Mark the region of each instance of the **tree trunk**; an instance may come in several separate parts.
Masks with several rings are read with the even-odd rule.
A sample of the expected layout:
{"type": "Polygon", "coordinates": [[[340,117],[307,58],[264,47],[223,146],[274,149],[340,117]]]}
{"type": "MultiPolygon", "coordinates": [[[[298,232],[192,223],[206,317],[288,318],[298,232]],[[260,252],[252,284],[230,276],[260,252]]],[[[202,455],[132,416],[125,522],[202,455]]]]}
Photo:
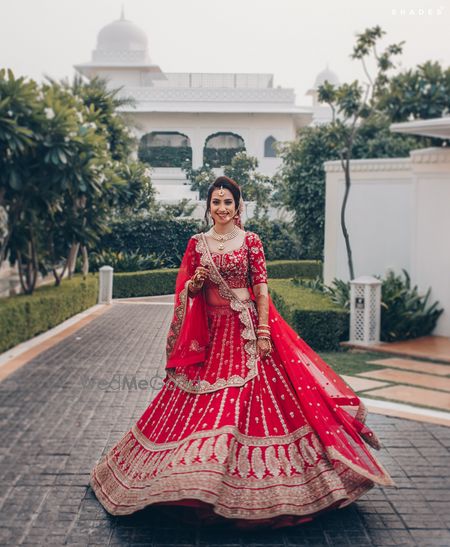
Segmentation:
{"type": "Polygon", "coordinates": [[[38,260],[36,251],[36,247],[35,240],[31,229],[30,231],[30,243],[31,257],[30,280],[30,290],[29,294],[32,294],[35,288],[37,279],[38,269],[38,260]]]}
{"type": "Polygon", "coordinates": [[[22,255],[20,251],[17,251],[17,260],[19,272],[19,277],[20,283],[22,290],[23,293],[26,294],[26,287],[24,281],[24,274],[22,260],[22,255]]]}
{"type": "Polygon", "coordinates": [[[83,261],[82,268],[83,278],[87,278],[86,277],[89,272],[89,258],[86,245],[82,245],[81,249],[83,261]]]}
{"type": "Polygon", "coordinates": [[[55,286],[59,286],[60,285],[67,267],[67,259],[64,266],[64,267],[61,273],[59,275],[56,268],[54,267],[52,270],[55,280],[55,286]]]}
{"type": "Polygon", "coordinates": [[[24,266],[22,259],[22,255],[20,251],[17,252],[17,256],[19,272],[20,283],[24,294],[32,294],[35,288],[37,277],[37,260],[35,246],[33,237],[28,242],[28,258],[24,268],[24,266]]]}
{"type": "Polygon", "coordinates": [[[69,253],[69,254],[67,262],[68,274],[68,278],[71,279],[76,267],[76,260],[78,253],[78,252],[80,245],[79,243],[72,243],[69,253]]]}
{"type": "Polygon", "coordinates": [[[345,160],[341,156],[341,161],[343,168],[345,176],[345,192],[343,201],[341,209],[341,226],[344,237],[346,247],[350,277],[350,281],[354,279],[354,272],[352,254],[349,235],[347,229],[345,221],[345,212],[349,194],[351,184],[350,167],[350,160],[349,155],[347,150],[345,160]]]}

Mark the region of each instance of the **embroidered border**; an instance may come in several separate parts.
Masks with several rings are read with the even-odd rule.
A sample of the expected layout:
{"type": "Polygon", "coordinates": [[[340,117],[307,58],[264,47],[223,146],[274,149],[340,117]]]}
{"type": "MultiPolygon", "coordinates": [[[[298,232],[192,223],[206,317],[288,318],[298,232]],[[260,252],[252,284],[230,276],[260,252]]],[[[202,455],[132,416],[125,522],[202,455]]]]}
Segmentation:
{"type": "Polygon", "coordinates": [[[173,323],[173,328],[167,339],[166,350],[166,356],[168,360],[174,348],[175,343],[178,337],[182,325],[183,319],[185,315],[186,309],[188,286],[189,281],[187,281],[184,288],[180,292],[180,304],[176,306],[174,311],[177,318],[177,321],[173,323]]]}
{"type": "Polygon", "coordinates": [[[228,518],[266,518],[284,514],[309,515],[329,507],[346,505],[372,487],[373,483],[340,462],[332,463],[312,434],[309,441],[306,436],[310,426],[304,426],[295,433],[301,438],[300,443],[276,446],[265,438],[251,437],[246,438],[265,443],[265,451],[259,445],[241,444],[233,436],[228,444],[228,435],[223,428],[218,432],[202,432],[206,439],[196,438],[191,442],[184,439],[179,446],[168,450],[149,453],[133,435],[131,430],[100,462],[92,471],[90,482],[99,500],[110,513],[116,515],[130,514],[154,503],[189,499],[197,499],[213,505],[214,512],[228,518]]]}

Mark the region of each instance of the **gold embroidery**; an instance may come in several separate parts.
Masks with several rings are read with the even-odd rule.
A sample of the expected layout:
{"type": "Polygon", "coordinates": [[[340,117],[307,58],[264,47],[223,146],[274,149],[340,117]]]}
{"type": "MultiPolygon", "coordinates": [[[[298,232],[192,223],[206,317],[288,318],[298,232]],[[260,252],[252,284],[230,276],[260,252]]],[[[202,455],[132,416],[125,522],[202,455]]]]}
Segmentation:
{"type": "Polygon", "coordinates": [[[201,442],[201,439],[196,438],[190,445],[187,451],[186,450],[185,458],[184,458],[187,465],[191,465],[197,457],[198,452],[198,448],[201,442]]]}
{"type": "Polygon", "coordinates": [[[288,458],[287,458],[284,446],[278,446],[278,458],[280,462],[281,468],[284,472],[286,476],[290,476],[291,472],[291,466],[288,458]]]}
{"type": "Polygon", "coordinates": [[[252,452],[252,467],[255,474],[258,479],[260,479],[264,476],[265,472],[265,464],[262,457],[262,452],[260,447],[255,447],[252,452]]]}
{"type": "Polygon", "coordinates": [[[235,440],[236,439],[232,439],[229,448],[229,461],[228,468],[230,475],[231,473],[232,475],[236,468],[237,462],[236,456],[237,454],[237,444],[235,440]]]}
{"type": "Polygon", "coordinates": [[[266,465],[270,473],[275,477],[279,476],[281,469],[280,463],[276,456],[275,447],[273,446],[268,446],[265,453],[266,465]]]}
{"type": "Polygon", "coordinates": [[[296,444],[293,443],[288,446],[288,452],[291,465],[293,466],[296,471],[300,473],[304,470],[305,466],[302,458],[299,452],[298,448],[296,444]]]}
{"type": "Polygon", "coordinates": [[[302,454],[304,460],[310,465],[314,465],[317,459],[317,454],[309,443],[307,438],[306,436],[301,439],[299,444],[299,448],[302,454]]]}
{"type": "Polygon", "coordinates": [[[214,448],[214,454],[219,463],[223,463],[226,461],[228,454],[227,444],[228,438],[228,434],[223,434],[218,436],[214,448]]]}
{"type": "Polygon", "coordinates": [[[180,332],[184,316],[185,316],[186,307],[188,290],[188,285],[189,281],[187,281],[184,288],[180,292],[179,299],[180,297],[180,304],[177,306],[175,306],[174,312],[177,320],[174,323],[170,332],[167,337],[166,352],[167,360],[174,349],[174,346],[180,332]]]}
{"type": "Polygon", "coordinates": [[[238,472],[242,478],[246,478],[249,474],[250,470],[249,453],[249,447],[245,445],[240,447],[240,449],[237,461],[238,472]]]}
{"type": "Polygon", "coordinates": [[[369,481],[364,482],[348,468],[335,470],[324,461],[304,474],[284,479],[268,477],[264,478],[264,487],[257,489],[252,488],[255,478],[244,479],[236,475],[223,482],[212,466],[204,466],[192,473],[161,475],[144,484],[133,482],[134,488],[129,488],[129,481],[111,460],[107,464],[96,467],[91,474],[91,484],[98,498],[111,514],[130,514],[152,503],[182,499],[187,496],[213,504],[215,512],[229,518],[260,518],[274,516],[280,514],[311,514],[339,501],[346,504],[351,499],[369,489],[373,484],[369,481]],[[274,507],[273,499],[286,501],[274,507]],[[286,487],[289,487],[290,495],[286,498],[286,487]],[[236,491],[239,487],[240,496],[236,496],[236,491]],[[220,491],[220,497],[215,493],[220,491]]]}
{"type": "Polygon", "coordinates": [[[199,451],[199,457],[202,462],[207,462],[211,457],[213,453],[213,446],[215,439],[215,437],[209,437],[203,444],[199,451]]]}

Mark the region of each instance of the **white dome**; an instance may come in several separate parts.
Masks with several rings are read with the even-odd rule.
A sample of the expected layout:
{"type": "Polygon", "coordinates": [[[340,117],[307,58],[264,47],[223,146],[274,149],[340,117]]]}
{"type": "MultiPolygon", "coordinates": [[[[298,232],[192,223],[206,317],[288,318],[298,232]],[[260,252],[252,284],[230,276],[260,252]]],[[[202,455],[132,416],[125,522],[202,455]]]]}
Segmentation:
{"type": "Polygon", "coordinates": [[[146,51],[148,47],[148,40],[145,32],[132,22],[122,18],[107,25],[100,30],[97,39],[97,51],[115,51],[119,50],[124,51],[146,51]]]}
{"type": "Polygon", "coordinates": [[[324,84],[326,80],[327,81],[331,84],[337,86],[339,85],[339,81],[338,77],[334,72],[329,69],[328,64],[327,67],[317,75],[314,84],[313,89],[318,89],[319,86],[324,84]]]}

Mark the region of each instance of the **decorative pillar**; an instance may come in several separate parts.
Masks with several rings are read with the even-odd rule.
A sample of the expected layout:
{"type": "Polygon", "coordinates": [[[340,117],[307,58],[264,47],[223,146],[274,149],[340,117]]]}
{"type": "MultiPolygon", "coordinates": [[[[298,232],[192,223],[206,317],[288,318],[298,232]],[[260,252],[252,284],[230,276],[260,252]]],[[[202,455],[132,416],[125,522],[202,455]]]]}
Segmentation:
{"type": "Polygon", "coordinates": [[[350,281],[351,292],[350,297],[350,343],[355,344],[367,345],[379,343],[380,339],[381,294],[381,281],[374,277],[370,276],[362,276],[350,281]]]}
{"type": "Polygon", "coordinates": [[[113,277],[113,267],[104,265],[99,270],[99,293],[98,304],[112,304],[113,277]]]}

